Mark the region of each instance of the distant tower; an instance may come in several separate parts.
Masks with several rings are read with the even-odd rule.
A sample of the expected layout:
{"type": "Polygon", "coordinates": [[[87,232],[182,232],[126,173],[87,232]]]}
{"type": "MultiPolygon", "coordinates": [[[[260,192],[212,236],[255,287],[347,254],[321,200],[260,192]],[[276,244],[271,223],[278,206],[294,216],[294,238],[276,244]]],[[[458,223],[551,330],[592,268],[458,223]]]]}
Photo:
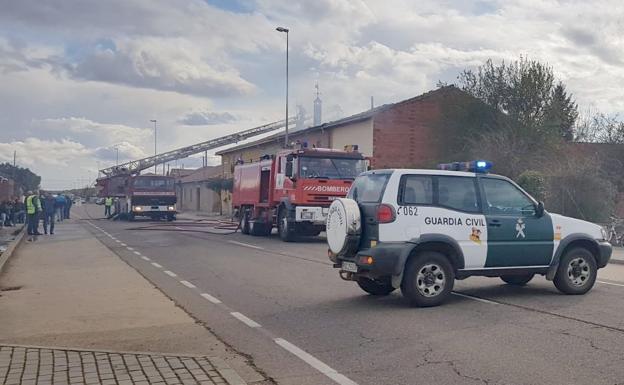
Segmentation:
{"type": "Polygon", "coordinates": [[[322,121],[322,102],[320,98],[319,86],[317,81],[315,86],[316,90],[316,97],[314,101],[314,113],[313,126],[316,126],[321,125],[322,121]]]}

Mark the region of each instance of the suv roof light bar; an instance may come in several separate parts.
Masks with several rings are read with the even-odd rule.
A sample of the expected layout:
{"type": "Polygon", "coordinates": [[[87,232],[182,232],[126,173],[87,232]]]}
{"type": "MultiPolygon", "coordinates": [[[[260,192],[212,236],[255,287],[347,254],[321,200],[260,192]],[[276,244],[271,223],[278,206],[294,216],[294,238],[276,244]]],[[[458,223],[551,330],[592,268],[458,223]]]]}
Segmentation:
{"type": "Polygon", "coordinates": [[[462,171],[480,173],[488,173],[493,166],[492,162],[485,160],[477,160],[473,161],[465,162],[461,162],[443,163],[438,165],[439,170],[462,171]]]}

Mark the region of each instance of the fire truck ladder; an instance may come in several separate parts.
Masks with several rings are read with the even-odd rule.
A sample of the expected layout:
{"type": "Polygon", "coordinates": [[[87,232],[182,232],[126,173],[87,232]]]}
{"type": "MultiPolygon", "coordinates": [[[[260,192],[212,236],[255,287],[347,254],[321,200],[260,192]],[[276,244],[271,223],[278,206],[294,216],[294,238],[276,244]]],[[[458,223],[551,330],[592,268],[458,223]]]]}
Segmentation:
{"type": "MultiPolygon", "coordinates": [[[[141,171],[152,167],[156,165],[187,157],[199,153],[209,150],[238,142],[259,135],[280,129],[285,126],[285,120],[275,122],[210,140],[149,157],[102,169],[99,171],[106,177],[137,174],[141,171]]],[[[289,124],[295,123],[295,117],[289,119],[289,124]]]]}

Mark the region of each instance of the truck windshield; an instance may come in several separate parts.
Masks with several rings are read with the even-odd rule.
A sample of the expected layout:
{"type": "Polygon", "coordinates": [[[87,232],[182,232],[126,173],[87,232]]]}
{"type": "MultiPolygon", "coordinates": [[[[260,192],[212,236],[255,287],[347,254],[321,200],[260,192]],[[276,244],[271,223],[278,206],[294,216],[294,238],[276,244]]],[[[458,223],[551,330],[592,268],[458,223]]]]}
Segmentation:
{"type": "Polygon", "coordinates": [[[336,158],[299,157],[299,177],[304,179],[309,178],[336,179],[355,179],[358,175],[366,170],[366,165],[365,160],[359,159],[336,158]]]}
{"type": "Polygon", "coordinates": [[[173,190],[173,179],[167,178],[156,178],[150,177],[152,178],[136,178],[133,183],[134,188],[146,190],[173,190]]]}

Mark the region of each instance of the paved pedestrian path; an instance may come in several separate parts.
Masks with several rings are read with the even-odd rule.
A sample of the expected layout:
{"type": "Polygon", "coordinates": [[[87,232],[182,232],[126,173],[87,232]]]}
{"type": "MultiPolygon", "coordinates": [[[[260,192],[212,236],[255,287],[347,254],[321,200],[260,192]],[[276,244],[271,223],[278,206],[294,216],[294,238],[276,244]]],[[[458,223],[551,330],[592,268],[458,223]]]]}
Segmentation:
{"type": "Polygon", "coordinates": [[[0,385],[69,384],[228,384],[221,372],[230,370],[220,362],[206,357],[196,356],[162,356],[164,355],[106,352],[11,346],[0,346],[0,385]]]}
{"type": "Polygon", "coordinates": [[[238,373],[252,380],[257,376],[246,360],[227,347],[110,250],[85,228],[84,222],[77,217],[58,224],[54,235],[40,236],[36,242],[23,242],[8,262],[0,278],[0,385],[17,384],[132,384],[136,383],[189,384],[245,384],[238,373]]]}

